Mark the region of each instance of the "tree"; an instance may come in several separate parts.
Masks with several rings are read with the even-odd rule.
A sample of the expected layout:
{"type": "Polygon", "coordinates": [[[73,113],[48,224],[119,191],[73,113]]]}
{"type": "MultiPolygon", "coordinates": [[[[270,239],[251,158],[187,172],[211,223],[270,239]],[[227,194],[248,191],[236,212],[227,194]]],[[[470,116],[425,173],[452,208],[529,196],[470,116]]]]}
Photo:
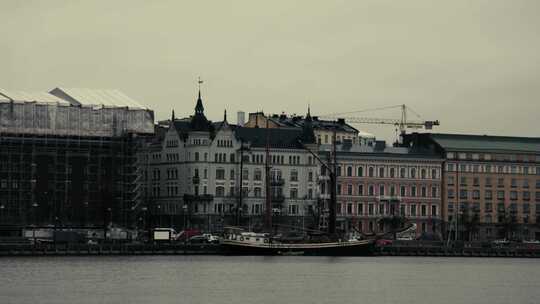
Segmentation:
{"type": "Polygon", "coordinates": [[[388,216],[380,218],[378,221],[380,225],[382,225],[383,229],[385,232],[387,231],[392,234],[393,239],[396,239],[397,232],[406,224],[408,220],[405,217],[397,215],[391,215],[393,216],[388,216]]]}

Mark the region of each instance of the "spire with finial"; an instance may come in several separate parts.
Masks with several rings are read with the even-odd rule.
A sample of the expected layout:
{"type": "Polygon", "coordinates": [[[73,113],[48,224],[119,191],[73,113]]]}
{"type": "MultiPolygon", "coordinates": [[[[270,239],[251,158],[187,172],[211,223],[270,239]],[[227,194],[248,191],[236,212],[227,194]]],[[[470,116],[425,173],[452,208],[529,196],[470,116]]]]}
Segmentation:
{"type": "Polygon", "coordinates": [[[204,108],[202,103],[201,92],[201,85],[203,82],[199,76],[198,81],[198,96],[197,103],[195,109],[195,114],[204,114],[204,108]]]}
{"type": "Polygon", "coordinates": [[[174,122],[175,120],[175,114],[174,109],[172,109],[171,120],[172,121],[174,122]]]}
{"type": "Polygon", "coordinates": [[[227,111],[225,108],[224,113],[224,122],[227,122],[227,111]]]}
{"type": "Polygon", "coordinates": [[[301,139],[303,143],[315,143],[315,137],[313,128],[312,124],[312,120],[310,112],[310,107],[308,104],[308,110],[304,123],[303,123],[301,139]]]}
{"type": "Polygon", "coordinates": [[[308,111],[306,116],[306,120],[307,120],[311,121],[312,117],[311,119],[310,109],[310,105],[308,103],[308,111]]]}

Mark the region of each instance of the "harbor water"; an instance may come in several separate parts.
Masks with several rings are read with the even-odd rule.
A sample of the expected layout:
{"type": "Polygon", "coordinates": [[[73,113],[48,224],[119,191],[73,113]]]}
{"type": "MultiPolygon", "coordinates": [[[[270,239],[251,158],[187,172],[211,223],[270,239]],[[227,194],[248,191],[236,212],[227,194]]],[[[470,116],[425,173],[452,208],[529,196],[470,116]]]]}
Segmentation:
{"type": "Polygon", "coordinates": [[[0,258],[0,303],[26,303],[30,304],[49,303],[224,303],[366,303],[429,303],[433,304],[452,303],[540,303],[540,263],[535,259],[396,257],[303,257],[299,256],[275,257],[185,256],[112,256],[108,257],[10,257],[0,258]]]}

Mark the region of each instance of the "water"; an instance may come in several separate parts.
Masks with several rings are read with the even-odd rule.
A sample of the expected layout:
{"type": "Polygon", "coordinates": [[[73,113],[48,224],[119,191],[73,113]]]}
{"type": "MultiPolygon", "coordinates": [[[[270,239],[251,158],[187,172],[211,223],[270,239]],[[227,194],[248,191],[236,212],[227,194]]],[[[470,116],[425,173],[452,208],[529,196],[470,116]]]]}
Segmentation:
{"type": "Polygon", "coordinates": [[[390,257],[361,257],[341,258],[319,257],[233,257],[211,256],[138,256],[134,257],[64,257],[0,258],[0,303],[53,303],[57,304],[68,303],[246,303],[341,303],[434,303],[540,303],[540,261],[531,259],[509,259],[390,257]]]}

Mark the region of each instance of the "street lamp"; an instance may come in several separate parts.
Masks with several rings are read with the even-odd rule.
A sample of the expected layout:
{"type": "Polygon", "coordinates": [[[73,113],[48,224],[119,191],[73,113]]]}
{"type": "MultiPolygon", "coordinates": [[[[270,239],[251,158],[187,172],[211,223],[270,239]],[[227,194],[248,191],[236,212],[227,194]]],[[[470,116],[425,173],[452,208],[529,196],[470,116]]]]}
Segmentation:
{"type": "Polygon", "coordinates": [[[35,228],[37,220],[36,209],[39,206],[35,201],[32,205],[33,209],[32,207],[33,212],[32,212],[34,216],[33,231],[32,236],[33,234],[33,239],[34,247],[36,244],[35,228]]]}
{"type": "Polygon", "coordinates": [[[186,226],[187,217],[187,212],[188,208],[187,204],[184,204],[182,208],[183,210],[184,218],[183,225],[183,229],[185,232],[187,225],[186,226]]]}
{"type": "Polygon", "coordinates": [[[4,222],[3,221],[3,214],[5,207],[3,204],[1,205],[0,206],[0,223],[4,222]]]}

